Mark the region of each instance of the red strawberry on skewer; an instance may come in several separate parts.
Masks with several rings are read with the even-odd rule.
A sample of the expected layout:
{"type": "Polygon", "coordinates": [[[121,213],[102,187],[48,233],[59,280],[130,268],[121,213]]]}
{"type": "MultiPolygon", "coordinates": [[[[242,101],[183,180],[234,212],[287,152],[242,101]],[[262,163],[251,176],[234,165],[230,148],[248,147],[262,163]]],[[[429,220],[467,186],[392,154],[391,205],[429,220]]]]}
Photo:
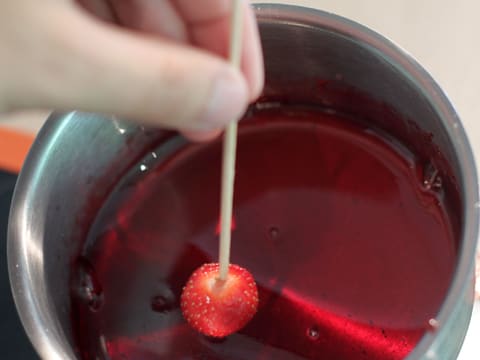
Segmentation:
{"type": "Polygon", "coordinates": [[[225,337],[241,329],[250,321],[257,311],[258,301],[258,291],[253,277],[247,270],[236,265],[230,265],[228,275],[225,280],[219,280],[219,263],[203,264],[192,274],[185,287],[181,296],[181,307],[184,317],[191,326],[202,334],[212,337],[225,337]]]}
{"type": "MultiPolygon", "coordinates": [[[[191,326],[203,334],[213,337],[224,337],[238,331],[249,322],[256,312],[258,304],[258,292],[252,275],[246,270],[236,265],[230,265],[231,223],[233,207],[233,192],[237,136],[237,128],[236,121],[232,121],[225,130],[224,141],[220,213],[220,221],[219,264],[206,264],[202,266],[193,273],[184,288],[181,298],[181,306],[184,317],[191,326]]],[[[242,11],[244,2],[240,0],[233,0],[231,14],[230,49],[229,59],[231,64],[239,70],[241,66],[243,17],[242,11]]]]}

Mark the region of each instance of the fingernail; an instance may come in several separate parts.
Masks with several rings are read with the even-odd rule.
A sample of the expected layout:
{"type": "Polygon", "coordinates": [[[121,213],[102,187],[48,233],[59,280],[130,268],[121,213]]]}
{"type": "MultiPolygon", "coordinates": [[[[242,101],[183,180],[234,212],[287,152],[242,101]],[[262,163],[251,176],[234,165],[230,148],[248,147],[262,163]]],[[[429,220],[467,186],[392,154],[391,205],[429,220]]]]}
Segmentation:
{"type": "Polygon", "coordinates": [[[248,104],[248,91],[246,82],[242,75],[236,70],[230,69],[219,74],[213,84],[208,103],[202,116],[200,116],[200,127],[204,129],[216,129],[225,127],[229,123],[233,121],[238,121],[245,111],[248,104]]]}

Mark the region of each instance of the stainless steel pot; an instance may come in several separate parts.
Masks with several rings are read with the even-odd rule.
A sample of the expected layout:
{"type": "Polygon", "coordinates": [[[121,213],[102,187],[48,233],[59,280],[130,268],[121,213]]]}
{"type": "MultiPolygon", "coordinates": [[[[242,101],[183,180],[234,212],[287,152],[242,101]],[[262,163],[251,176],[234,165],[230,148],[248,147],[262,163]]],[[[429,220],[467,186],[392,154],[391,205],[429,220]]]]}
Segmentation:
{"type": "MultiPolygon", "coordinates": [[[[433,152],[439,150],[456,177],[460,191],[460,207],[457,215],[461,229],[458,264],[450,290],[437,318],[439,328],[425,335],[408,359],[455,359],[460,348],[469,322],[473,300],[473,269],[475,249],[479,228],[479,195],[474,158],[462,125],[447,98],[431,77],[409,56],[386,39],[362,26],[331,14],[304,8],[275,5],[256,5],[266,58],[267,78],[266,94],[277,98],[286,95],[356,112],[358,103],[334,97],[314,85],[326,81],[352,88],[408,119],[408,131],[421,131],[431,135],[423,144],[433,152]]],[[[8,258],[11,283],[18,311],[27,333],[41,357],[50,360],[76,359],[70,326],[68,287],[69,265],[84,239],[86,227],[107,194],[126,171],[166,133],[123,123],[101,115],[72,112],[52,115],[36,140],[18,180],[10,216],[8,239],[8,258]]],[[[382,114],[366,114],[374,124],[388,129],[391,124],[382,114]]]]}

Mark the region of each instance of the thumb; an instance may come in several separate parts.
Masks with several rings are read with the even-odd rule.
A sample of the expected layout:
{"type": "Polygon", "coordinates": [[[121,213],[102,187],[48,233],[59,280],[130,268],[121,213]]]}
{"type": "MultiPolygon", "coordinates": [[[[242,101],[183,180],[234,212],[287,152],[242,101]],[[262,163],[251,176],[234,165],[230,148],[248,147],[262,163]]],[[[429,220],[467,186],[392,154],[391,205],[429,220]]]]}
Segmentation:
{"type": "Polygon", "coordinates": [[[18,106],[35,107],[48,107],[66,110],[72,109],[112,114],[147,124],[191,131],[206,131],[223,127],[230,121],[237,120],[245,110],[248,102],[248,91],[246,81],[242,74],[224,60],[201,50],[136,33],[98,22],[79,12],[58,15],[56,26],[49,25],[53,23],[50,16],[48,27],[43,34],[47,44],[41,61],[37,61],[35,66],[25,70],[33,73],[22,76],[25,86],[18,86],[15,99],[22,99],[18,106]],[[69,30],[59,32],[59,25],[69,30]]]}

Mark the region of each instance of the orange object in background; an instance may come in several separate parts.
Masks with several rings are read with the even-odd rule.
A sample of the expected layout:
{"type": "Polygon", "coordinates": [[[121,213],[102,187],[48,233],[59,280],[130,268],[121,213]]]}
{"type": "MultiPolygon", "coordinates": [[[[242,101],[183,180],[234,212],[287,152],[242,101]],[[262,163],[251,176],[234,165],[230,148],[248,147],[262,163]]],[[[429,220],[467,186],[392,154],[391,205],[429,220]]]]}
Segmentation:
{"type": "Polygon", "coordinates": [[[0,170],[4,170],[15,173],[19,172],[34,140],[34,136],[30,134],[22,133],[4,128],[0,128],[0,170]]]}

